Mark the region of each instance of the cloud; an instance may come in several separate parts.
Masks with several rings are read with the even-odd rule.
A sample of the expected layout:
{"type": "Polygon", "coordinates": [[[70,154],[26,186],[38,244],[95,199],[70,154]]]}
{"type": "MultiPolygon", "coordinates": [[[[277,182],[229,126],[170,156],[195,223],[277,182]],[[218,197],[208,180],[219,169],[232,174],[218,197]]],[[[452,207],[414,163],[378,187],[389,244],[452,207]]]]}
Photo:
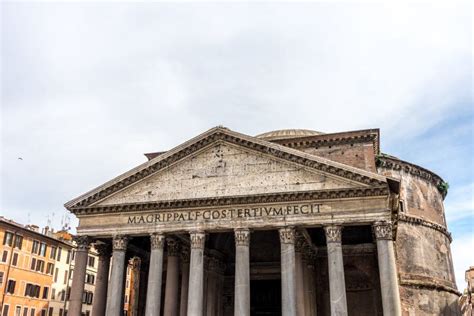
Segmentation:
{"type": "Polygon", "coordinates": [[[2,86],[1,213],[26,223],[28,212],[33,222],[44,223],[46,213],[64,213],[63,202],[145,161],[141,153],[168,149],[219,123],[250,135],[279,128],[305,128],[333,132],[361,128],[382,127],[382,147],[387,151],[401,142],[410,151],[417,137],[455,113],[472,112],[471,92],[472,52],[470,4],[452,6],[440,4],[312,3],[185,3],[6,3],[2,4],[2,86]]]}
{"type": "Polygon", "coordinates": [[[458,239],[454,239],[451,245],[452,254],[454,266],[456,281],[458,288],[458,290],[462,292],[467,286],[467,284],[465,281],[465,272],[469,267],[474,265],[474,255],[472,251],[474,248],[474,237],[472,233],[465,235],[458,239]]]}

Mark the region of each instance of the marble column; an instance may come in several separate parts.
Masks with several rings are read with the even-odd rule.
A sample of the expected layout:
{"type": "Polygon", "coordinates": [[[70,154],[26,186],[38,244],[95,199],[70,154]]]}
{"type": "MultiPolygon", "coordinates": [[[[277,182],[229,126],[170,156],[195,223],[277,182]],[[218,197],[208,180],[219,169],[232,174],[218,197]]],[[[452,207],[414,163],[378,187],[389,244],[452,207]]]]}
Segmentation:
{"type": "Polygon", "coordinates": [[[86,236],[81,236],[74,239],[77,246],[75,258],[75,263],[72,283],[70,295],[69,312],[68,314],[71,316],[81,316],[82,312],[82,304],[83,294],[85,282],[86,270],[88,258],[88,254],[90,247],[90,238],[86,236]]]}
{"type": "Polygon", "coordinates": [[[95,289],[93,298],[92,315],[95,316],[104,316],[106,311],[107,290],[108,286],[108,281],[110,265],[111,247],[107,244],[102,243],[100,244],[95,244],[94,247],[98,253],[98,267],[96,277],[95,289]]]}
{"type": "Polygon", "coordinates": [[[130,260],[131,268],[130,279],[131,285],[130,283],[131,292],[129,298],[129,304],[130,316],[137,316],[139,311],[139,304],[140,300],[139,293],[139,288],[141,280],[140,281],[141,259],[138,257],[134,257],[130,260]]]}
{"type": "Polygon", "coordinates": [[[207,288],[206,315],[209,316],[217,316],[217,294],[218,296],[217,290],[218,274],[220,263],[217,258],[211,256],[209,259],[208,280],[207,288]]]}
{"type": "Polygon", "coordinates": [[[311,315],[311,289],[312,285],[310,282],[310,271],[308,266],[309,262],[309,247],[305,247],[304,250],[302,261],[303,261],[303,273],[304,299],[304,315],[309,316],[311,315]]]}
{"type": "Polygon", "coordinates": [[[180,257],[179,248],[179,243],[176,239],[172,238],[167,238],[167,258],[166,281],[164,311],[164,315],[171,316],[178,316],[178,307],[179,279],[179,255],[180,257]]]}
{"type": "Polygon", "coordinates": [[[163,270],[163,251],[165,238],[163,234],[155,233],[150,235],[151,249],[149,269],[147,289],[146,305],[145,312],[145,316],[155,316],[160,315],[161,303],[162,276],[163,270]]]}
{"type": "Polygon", "coordinates": [[[119,316],[123,314],[122,298],[124,291],[125,257],[128,241],[128,237],[119,235],[114,237],[112,243],[113,247],[112,260],[112,270],[110,276],[108,287],[107,302],[106,316],[119,316]]]}
{"type": "Polygon", "coordinates": [[[308,315],[315,316],[317,315],[316,294],[317,286],[316,287],[315,268],[316,252],[313,250],[308,253],[306,257],[307,277],[308,286],[309,296],[308,294],[309,306],[309,311],[308,315]]]}
{"type": "Polygon", "coordinates": [[[183,248],[181,254],[182,271],[181,278],[181,286],[180,309],[180,316],[187,316],[188,289],[189,281],[189,261],[190,259],[189,248],[183,248]]]}
{"type": "Polygon", "coordinates": [[[190,267],[188,300],[187,316],[202,316],[203,312],[203,284],[204,256],[205,236],[205,232],[191,232],[190,235],[191,248],[190,263],[190,267]]]}
{"type": "Polygon", "coordinates": [[[377,247],[379,272],[381,285],[381,291],[383,311],[384,316],[401,316],[400,296],[399,292],[397,272],[395,255],[392,232],[392,224],[387,222],[378,222],[374,224],[374,229],[377,247]]]}
{"type": "Polygon", "coordinates": [[[250,256],[249,252],[250,232],[248,229],[235,229],[235,246],[236,250],[235,269],[235,289],[234,293],[235,297],[234,302],[234,316],[250,316],[250,256]]]}
{"type": "Polygon", "coordinates": [[[295,271],[295,231],[294,227],[287,227],[279,229],[279,233],[281,246],[281,274],[282,316],[296,316],[296,294],[295,271]]]}
{"type": "Polygon", "coordinates": [[[304,279],[303,254],[305,242],[304,238],[301,234],[297,232],[295,240],[295,272],[296,294],[296,314],[299,316],[305,316],[305,294],[304,279]]]}
{"type": "Polygon", "coordinates": [[[341,237],[341,233],[342,227],[334,225],[324,227],[326,235],[328,258],[329,288],[330,286],[330,302],[331,316],[348,316],[345,282],[341,237]]]}

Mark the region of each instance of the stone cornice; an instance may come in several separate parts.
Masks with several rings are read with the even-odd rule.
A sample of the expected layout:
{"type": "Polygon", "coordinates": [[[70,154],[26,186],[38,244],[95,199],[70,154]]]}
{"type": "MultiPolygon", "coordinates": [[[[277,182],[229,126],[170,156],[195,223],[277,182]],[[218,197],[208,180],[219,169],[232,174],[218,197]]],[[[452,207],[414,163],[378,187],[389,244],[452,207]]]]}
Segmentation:
{"type": "Polygon", "coordinates": [[[451,242],[452,242],[452,238],[451,234],[446,228],[441,225],[421,218],[414,216],[401,213],[399,213],[398,220],[399,221],[404,222],[415,225],[418,225],[433,229],[440,232],[446,236],[449,240],[451,242]]]}
{"type": "MultiPolygon", "coordinates": [[[[412,175],[420,178],[426,181],[432,183],[436,188],[445,181],[439,176],[431,171],[424,168],[408,162],[398,159],[394,157],[390,157],[386,155],[377,156],[377,168],[391,169],[392,170],[398,171],[402,170],[412,175]]],[[[446,195],[441,193],[444,199],[446,195]]]]}
{"type": "Polygon", "coordinates": [[[422,278],[423,279],[416,279],[408,278],[408,279],[401,276],[400,279],[400,286],[402,286],[418,288],[430,290],[446,291],[457,295],[459,296],[462,294],[455,288],[447,285],[441,284],[441,283],[434,280],[430,280],[422,278]]]}
{"type": "Polygon", "coordinates": [[[280,139],[273,140],[271,141],[292,148],[322,147],[360,143],[372,142],[375,155],[379,154],[379,129],[371,129],[369,130],[364,130],[347,132],[337,133],[325,134],[287,139],[280,139]]]}
{"type": "Polygon", "coordinates": [[[363,186],[379,186],[386,185],[386,178],[377,174],[349,166],[283,146],[253,137],[231,131],[222,127],[216,127],[149,161],[131,170],[99,187],[88,192],[66,203],[65,207],[71,211],[76,208],[88,206],[101,200],[181,160],[212,144],[220,141],[225,142],[270,155],[276,158],[282,159],[305,167],[323,172],[359,183],[363,186]]]}
{"type": "Polygon", "coordinates": [[[80,216],[95,213],[134,212],[141,211],[174,209],[200,207],[206,207],[236,205],[270,203],[280,202],[329,200],[338,199],[386,196],[390,194],[387,186],[382,186],[378,187],[368,187],[331,190],[288,192],[266,194],[209,198],[198,199],[172,200],[154,202],[123,204],[101,206],[79,207],[71,209],[73,213],[80,216]]]}

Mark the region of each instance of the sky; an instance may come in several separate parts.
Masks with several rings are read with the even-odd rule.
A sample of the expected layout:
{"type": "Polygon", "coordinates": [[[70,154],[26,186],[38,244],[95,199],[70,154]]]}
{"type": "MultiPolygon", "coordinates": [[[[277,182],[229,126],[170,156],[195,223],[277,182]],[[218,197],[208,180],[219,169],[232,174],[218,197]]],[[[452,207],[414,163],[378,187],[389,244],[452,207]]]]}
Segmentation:
{"type": "Polygon", "coordinates": [[[33,223],[59,228],[65,220],[76,226],[77,220],[63,208],[64,203],[145,161],[143,153],[167,150],[219,124],[250,136],[275,129],[304,128],[327,132],[380,128],[382,151],[430,169],[449,182],[450,188],[445,204],[448,227],[454,238],[452,249],[458,288],[464,289],[464,271],[473,264],[474,182],[474,133],[472,7],[469,2],[316,2],[234,2],[212,3],[184,2],[174,3],[152,2],[24,2],[2,1],[1,6],[1,151],[0,214],[24,224],[33,223]]]}

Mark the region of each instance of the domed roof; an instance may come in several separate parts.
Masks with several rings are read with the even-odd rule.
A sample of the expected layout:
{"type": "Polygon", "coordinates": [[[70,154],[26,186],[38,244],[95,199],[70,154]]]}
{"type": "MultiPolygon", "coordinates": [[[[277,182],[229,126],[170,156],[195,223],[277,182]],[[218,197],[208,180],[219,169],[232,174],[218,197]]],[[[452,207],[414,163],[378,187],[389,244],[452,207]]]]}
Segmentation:
{"type": "Polygon", "coordinates": [[[284,129],[280,130],[277,130],[264,133],[258,135],[255,137],[266,140],[287,139],[303,137],[321,135],[325,134],[324,133],[312,130],[302,129],[284,129]]]}

